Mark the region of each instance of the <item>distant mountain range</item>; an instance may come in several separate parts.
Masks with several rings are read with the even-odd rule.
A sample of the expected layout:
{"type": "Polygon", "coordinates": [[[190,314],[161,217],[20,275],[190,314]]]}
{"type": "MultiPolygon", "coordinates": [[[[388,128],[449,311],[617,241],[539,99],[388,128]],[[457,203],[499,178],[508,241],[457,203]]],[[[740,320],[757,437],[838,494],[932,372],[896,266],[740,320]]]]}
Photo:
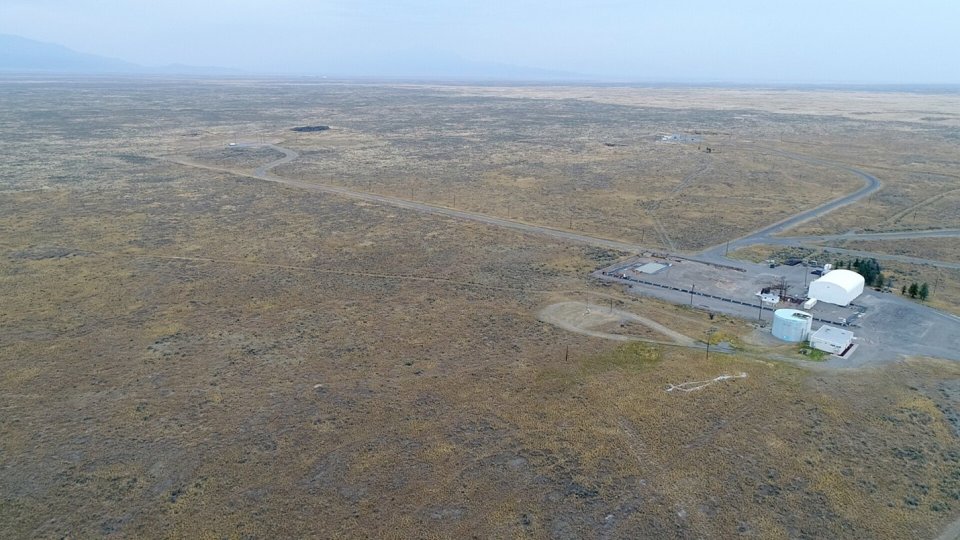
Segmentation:
{"type": "Polygon", "coordinates": [[[573,73],[489,62],[474,61],[438,51],[417,51],[397,52],[387,57],[375,56],[350,58],[307,67],[291,65],[278,65],[271,69],[246,71],[226,68],[193,66],[176,64],[158,67],[145,66],[118,59],[78,52],[61,45],[42,42],[14,35],[0,34],[0,73],[20,72],[101,75],[212,75],[216,76],[265,75],[285,75],[328,76],[332,78],[348,78],[452,80],[566,81],[585,80],[584,76],[573,73]]]}
{"type": "Polygon", "coordinates": [[[153,74],[186,75],[240,75],[242,71],[225,68],[191,66],[174,64],[166,66],[150,67],[112,58],[78,52],[61,45],[37,41],[13,35],[0,34],[0,72],[15,72],[81,74],[130,74],[149,75],[153,74]]]}

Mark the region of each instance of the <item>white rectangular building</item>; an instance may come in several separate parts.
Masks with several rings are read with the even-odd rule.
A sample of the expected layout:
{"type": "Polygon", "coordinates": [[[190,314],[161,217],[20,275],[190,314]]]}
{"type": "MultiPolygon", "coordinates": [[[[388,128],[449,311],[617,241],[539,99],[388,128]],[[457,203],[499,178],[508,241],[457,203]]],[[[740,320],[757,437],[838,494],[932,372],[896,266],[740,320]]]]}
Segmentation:
{"type": "Polygon", "coordinates": [[[854,335],[852,332],[842,329],[824,325],[811,335],[809,339],[810,346],[819,350],[833,354],[840,355],[848,349],[853,344],[854,335]]]}
{"type": "Polygon", "coordinates": [[[655,274],[661,270],[667,267],[667,265],[653,262],[649,262],[644,264],[636,266],[634,269],[639,272],[646,274],[655,274]]]}

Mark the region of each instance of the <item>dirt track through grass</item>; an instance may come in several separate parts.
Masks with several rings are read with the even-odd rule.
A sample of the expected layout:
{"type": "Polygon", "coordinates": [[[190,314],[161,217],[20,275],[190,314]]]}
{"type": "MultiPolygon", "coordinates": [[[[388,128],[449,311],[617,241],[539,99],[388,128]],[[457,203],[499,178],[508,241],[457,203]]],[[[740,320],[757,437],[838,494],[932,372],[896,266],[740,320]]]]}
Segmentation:
{"type": "Polygon", "coordinates": [[[690,347],[696,346],[695,340],[645,317],[630,312],[577,301],[570,301],[553,304],[542,309],[539,314],[539,319],[569,331],[600,338],[618,341],[647,341],[661,343],[655,340],[650,340],[637,336],[614,334],[598,331],[593,329],[606,324],[619,322],[625,320],[637,322],[654,330],[671,339],[674,344],[690,347]]]}
{"type": "Polygon", "coordinates": [[[633,253],[643,251],[643,247],[636,244],[581,234],[574,232],[466,211],[401,198],[370,193],[342,187],[295,180],[278,176],[269,172],[272,168],[295,159],[297,154],[287,149],[275,146],[270,147],[289,154],[284,158],[266,165],[252,174],[236,170],[200,164],[188,159],[172,157],[160,158],[181,165],[263,180],[315,192],[333,194],[414,211],[466,220],[584,244],[596,247],[633,253]]]}

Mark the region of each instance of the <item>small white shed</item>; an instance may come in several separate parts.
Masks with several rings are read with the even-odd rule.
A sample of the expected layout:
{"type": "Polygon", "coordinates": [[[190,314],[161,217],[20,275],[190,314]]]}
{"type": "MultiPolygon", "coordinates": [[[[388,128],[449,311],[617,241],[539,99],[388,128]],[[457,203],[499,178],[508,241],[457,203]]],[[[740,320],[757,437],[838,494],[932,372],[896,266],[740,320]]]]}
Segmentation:
{"type": "Polygon", "coordinates": [[[854,335],[852,332],[838,328],[824,325],[811,335],[809,340],[810,346],[819,350],[833,354],[840,355],[846,351],[853,343],[854,335]]]}

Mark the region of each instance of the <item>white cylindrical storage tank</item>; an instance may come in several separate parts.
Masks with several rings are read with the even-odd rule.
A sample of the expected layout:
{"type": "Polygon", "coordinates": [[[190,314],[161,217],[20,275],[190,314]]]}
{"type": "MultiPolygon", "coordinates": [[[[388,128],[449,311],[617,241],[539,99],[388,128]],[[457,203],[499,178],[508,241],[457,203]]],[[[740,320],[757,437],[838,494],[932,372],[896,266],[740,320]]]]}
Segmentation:
{"type": "Polygon", "coordinates": [[[783,341],[796,343],[806,340],[810,334],[812,322],[812,316],[805,312],[792,309],[780,309],[775,311],[773,321],[773,326],[772,330],[773,336],[783,341]]]}

